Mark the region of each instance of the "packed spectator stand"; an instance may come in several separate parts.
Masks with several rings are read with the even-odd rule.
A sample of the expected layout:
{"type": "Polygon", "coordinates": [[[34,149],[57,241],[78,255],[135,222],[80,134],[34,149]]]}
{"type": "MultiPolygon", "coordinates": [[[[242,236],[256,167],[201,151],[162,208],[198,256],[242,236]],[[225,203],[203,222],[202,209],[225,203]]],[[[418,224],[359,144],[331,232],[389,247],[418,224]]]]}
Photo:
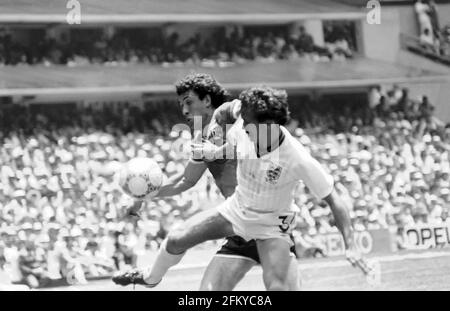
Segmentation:
{"type": "Polygon", "coordinates": [[[271,62],[278,60],[284,60],[307,59],[313,61],[328,61],[337,59],[341,60],[352,57],[356,47],[354,36],[354,25],[350,22],[342,22],[336,23],[328,22],[325,28],[325,46],[316,45],[311,35],[306,32],[304,28],[300,25],[298,33],[291,34],[286,27],[277,27],[272,31],[259,27],[255,29],[247,29],[241,34],[237,28],[227,35],[224,27],[217,27],[210,36],[199,32],[186,40],[181,40],[177,32],[164,36],[159,28],[117,29],[114,35],[110,36],[102,29],[71,30],[70,38],[59,41],[53,38],[48,38],[42,29],[21,30],[31,34],[32,42],[24,43],[16,38],[17,33],[14,29],[8,30],[0,28],[0,65],[43,65],[47,66],[56,65],[79,66],[91,64],[103,64],[109,66],[132,64],[192,64],[208,66],[228,66],[252,61],[271,62]]]}

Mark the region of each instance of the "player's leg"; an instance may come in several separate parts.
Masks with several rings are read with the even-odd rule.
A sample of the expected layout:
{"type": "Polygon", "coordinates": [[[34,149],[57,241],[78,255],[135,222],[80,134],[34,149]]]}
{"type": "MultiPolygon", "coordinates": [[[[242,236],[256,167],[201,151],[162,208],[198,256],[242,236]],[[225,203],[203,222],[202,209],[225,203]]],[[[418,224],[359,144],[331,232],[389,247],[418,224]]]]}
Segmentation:
{"type": "MultiPolygon", "coordinates": [[[[199,291],[229,291],[233,290],[251,268],[257,264],[257,263],[247,258],[225,257],[215,256],[209,264],[204,274],[199,291]]],[[[287,282],[290,291],[301,291],[301,280],[298,268],[298,260],[292,257],[289,266],[288,278],[287,282]]]]}
{"type": "MultiPolygon", "coordinates": [[[[209,264],[206,270],[201,283],[200,291],[229,291],[233,290],[251,268],[257,264],[257,263],[247,258],[241,258],[221,256],[215,256],[209,264]]],[[[288,281],[288,286],[290,291],[301,291],[301,281],[298,269],[298,263],[295,258],[291,257],[291,261],[289,266],[288,281]]]]}
{"type": "Polygon", "coordinates": [[[133,270],[117,275],[113,279],[114,283],[122,285],[137,284],[152,286],[157,285],[162,279],[170,267],[176,265],[182,258],[187,250],[192,247],[205,241],[212,240],[234,235],[232,224],[221,215],[217,209],[211,209],[197,214],[189,219],[177,228],[169,232],[168,236],[161,246],[154,264],[151,269],[139,270],[133,270]]]}
{"type": "Polygon", "coordinates": [[[300,273],[298,267],[297,252],[295,239],[292,233],[291,232],[290,237],[292,244],[293,244],[290,249],[291,262],[289,268],[288,281],[290,290],[293,291],[300,291],[301,289],[301,278],[300,273]]]}
{"type": "Polygon", "coordinates": [[[289,280],[288,276],[290,271],[291,260],[290,253],[290,245],[287,240],[279,238],[270,238],[263,240],[257,240],[257,245],[263,271],[263,280],[267,290],[289,290],[290,288],[288,280],[289,280]]]}
{"type": "Polygon", "coordinates": [[[234,289],[236,285],[240,282],[245,275],[256,263],[250,259],[244,258],[221,256],[215,256],[209,264],[204,274],[200,287],[200,291],[230,291],[234,289]]]}
{"type": "MultiPolygon", "coordinates": [[[[246,241],[242,238],[238,236],[234,236],[226,239],[226,240],[206,269],[201,285],[200,290],[225,291],[233,290],[237,284],[254,265],[260,265],[260,260],[255,240],[246,241]]],[[[298,267],[298,263],[296,259],[296,253],[295,246],[292,246],[290,250],[291,259],[290,270],[288,277],[288,281],[290,290],[296,291],[300,290],[298,267]]],[[[292,235],[290,236],[294,245],[295,245],[292,235]]]]}
{"type": "Polygon", "coordinates": [[[288,281],[289,290],[292,291],[300,291],[301,289],[301,280],[299,271],[298,267],[298,263],[297,259],[291,256],[291,260],[289,266],[288,279],[287,283],[288,281]]]}
{"type": "Polygon", "coordinates": [[[216,209],[212,209],[197,214],[189,219],[180,226],[169,232],[167,239],[162,245],[159,253],[149,275],[144,280],[149,283],[159,282],[170,267],[178,263],[184,255],[187,250],[194,246],[206,241],[218,239],[234,234],[232,224],[227,220],[216,209]]]}
{"type": "Polygon", "coordinates": [[[171,230],[168,235],[166,241],[166,250],[172,254],[179,254],[183,253],[190,248],[203,242],[210,240],[214,240],[234,235],[233,227],[231,223],[219,213],[217,209],[209,209],[193,216],[187,220],[181,225],[171,230]]]}
{"type": "Polygon", "coordinates": [[[201,285],[201,290],[220,291],[218,290],[228,291],[232,290],[237,284],[251,268],[253,266],[259,263],[259,257],[255,240],[246,241],[243,237],[237,236],[228,237],[206,269],[201,285]]]}

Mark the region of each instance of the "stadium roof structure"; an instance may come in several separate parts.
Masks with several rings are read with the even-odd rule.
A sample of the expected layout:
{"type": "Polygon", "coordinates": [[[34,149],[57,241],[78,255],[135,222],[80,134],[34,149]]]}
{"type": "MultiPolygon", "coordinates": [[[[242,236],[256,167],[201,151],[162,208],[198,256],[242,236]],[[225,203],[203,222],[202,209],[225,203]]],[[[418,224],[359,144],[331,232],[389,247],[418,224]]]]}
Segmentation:
{"type": "MultiPolygon", "coordinates": [[[[81,24],[118,23],[155,23],[178,22],[239,22],[243,23],[260,22],[276,22],[280,23],[304,19],[359,19],[364,17],[365,13],[363,8],[329,0],[187,0],[101,0],[78,0],[81,5],[81,24]]],[[[5,23],[66,23],[66,16],[69,10],[66,6],[69,0],[0,0],[0,22],[5,23]]]]}
{"type": "Polygon", "coordinates": [[[174,82],[192,72],[204,72],[212,74],[226,87],[231,90],[238,90],[258,84],[265,84],[275,87],[298,90],[305,89],[348,88],[361,87],[367,87],[380,84],[393,83],[438,82],[450,79],[450,75],[374,60],[362,58],[353,60],[318,63],[306,61],[284,61],[268,64],[254,62],[227,68],[210,68],[191,66],[176,66],[166,67],[159,65],[142,65],[112,66],[97,65],[73,67],[59,66],[46,67],[42,66],[30,66],[3,67],[0,71],[0,96],[74,95],[89,95],[139,93],[174,93],[174,82]]]}

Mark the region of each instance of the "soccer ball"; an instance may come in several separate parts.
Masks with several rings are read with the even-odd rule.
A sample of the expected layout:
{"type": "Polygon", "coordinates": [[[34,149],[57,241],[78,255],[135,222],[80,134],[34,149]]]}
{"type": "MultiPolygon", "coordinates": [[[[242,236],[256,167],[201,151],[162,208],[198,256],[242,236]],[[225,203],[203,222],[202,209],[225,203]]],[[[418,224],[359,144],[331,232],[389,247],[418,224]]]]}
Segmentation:
{"type": "Polygon", "coordinates": [[[162,184],[163,180],[163,173],[157,162],[148,158],[134,158],[123,165],[123,167],[120,173],[119,183],[124,192],[134,198],[140,200],[148,199],[156,195],[162,184]]]}

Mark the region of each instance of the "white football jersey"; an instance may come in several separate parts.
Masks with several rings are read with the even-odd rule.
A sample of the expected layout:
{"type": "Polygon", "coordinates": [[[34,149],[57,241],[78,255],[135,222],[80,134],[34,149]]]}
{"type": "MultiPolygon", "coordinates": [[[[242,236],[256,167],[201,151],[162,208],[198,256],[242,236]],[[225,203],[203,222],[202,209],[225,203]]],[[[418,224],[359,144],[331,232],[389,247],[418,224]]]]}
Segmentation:
{"type": "Polygon", "coordinates": [[[282,125],[281,129],[285,136],[284,140],[278,148],[273,151],[258,158],[255,151],[254,145],[243,128],[243,122],[241,116],[229,131],[226,141],[236,147],[238,159],[237,174],[237,186],[235,192],[238,203],[242,208],[261,213],[270,213],[292,210],[294,193],[300,179],[318,199],[322,199],[331,193],[334,185],[333,177],[327,173],[318,161],[314,159],[298,140],[293,137],[282,125]]]}

